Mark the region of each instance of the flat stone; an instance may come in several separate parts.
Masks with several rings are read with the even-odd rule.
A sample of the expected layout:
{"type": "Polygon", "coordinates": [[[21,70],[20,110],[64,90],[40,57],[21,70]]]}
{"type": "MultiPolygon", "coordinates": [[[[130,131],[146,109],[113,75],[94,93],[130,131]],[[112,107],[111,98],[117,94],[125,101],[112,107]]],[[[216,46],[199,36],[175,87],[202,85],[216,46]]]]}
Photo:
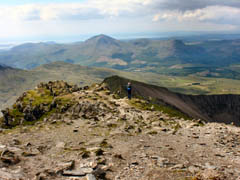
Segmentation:
{"type": "Polygon", "coordinates": [[[200,168],[195,166],[190,166],[189,168],[188,166],[188,171],[189,171],[193,174],[194,174],[200,171],[200,168]]]}
{"type": "Polygon", "coordinates": [[[58,142],[56,145],[57,148],[64,148],[65,147],[65,143],[63,142],[58,142]]]}
{"type": "Polygon", "coordinates": [[[0,144],[0,151],[2,148],[2,150],[6,148],[6,145],[4,145],[0,144]]]}
{"type": "Polygon", "coordinates": [[[207,162],[206,164],[205,162],[205,168],[211,170],[216,170],[218,168],[216,166],[210,165],[211,164],[207,162]]]}
{"type": "Polygon", "coordinates": [[[171,169],[184,169],[186,167],[182,164],[176,164],[176,165],[170,168],[171,169]]]}
{"type": "Polygon", "coordinates": [[[0,169],[0,179],[3,180],[9,180],[20,179],[24,179],[23,174],[20,172],[9,172],[4,169],[0,169]]]}
{"type": "Polygon", "coordinates": [[[154,126],[153,129],[153,130],[162,131],[162,128],[158,126],[154,126]]]}
{"type": "Polygon", "coordinates": [[[86,174],[90,174],[94,171],[93,170],[92,168],[82,168],[75,170],[71,171],[67,170],[63,171],[63,175],[66,176],[85,176],[86,174]]]}
{"type": "Polygon", "coordinates": [[[14,147],[8,147],[7,149],[10,151],[17,153],[17,152],[21,152],[22,150],[20,148],[14,147]]]}
{"type": "Polygon", "coordinates": [[[95,176],[92,174],[87,174],[86,178],[88,179],[86,180],[96,180],[95,176]]]}
{"type": "Polygon", "coordinates": [[[63,162],[58,164],[56,170],[55,168],[55,172],[59,173],[60,171],[61,173],[65,170],[72,170],[74,166],[75,162],[76,161],[72,161],[68,162],[63,162]]]}
{"type": "Polygon", "coordinates": [[[100,149],[98,148],[100,147],[91,147],[86,149],[88,150],[86,151],[94,152],[100,149]]]}
{"type": "Polygon", "coordinates": [[[72,171],[66,170],[64,171],[63,171],[62,175],[67,176],[84,176],[87,174],[83,172],[84,171],[76,170],[72,171]]]}
{"type": "Polygon", "coordinates": [[[157,165],[161,167],[163,167],[167,164],[169,160],[165,158],[159,157],[157,159],[157,165]]]}
{"type": "Polygon", "coordinates": [[[152,122],[153,127],[154,126],[158,126],[157,127],[161,124],[160,123],[159,121],[154,121],[156,122],[152,122]]]}
{"type": "Polygon", "coordinates": [[[98,137],[96,138],[95,138],[86,143],[86,145],[94,145],[99,144],[105,140],[106,139],[102,137],[98,137]]]}
{"type": "Polygon", "coordinates": [[[58,166],[65,167],[67,169],[69,169],[73,167],[74,165],[74,161],[71,161],[67,162],[63,162],[58,164],[58,166]]]}
{"type": "Polygon", "coordinates": [[[80,170],[87,174],[89,174],[93,172],[93,169],[91,168],[81,168],[80,170]]]}

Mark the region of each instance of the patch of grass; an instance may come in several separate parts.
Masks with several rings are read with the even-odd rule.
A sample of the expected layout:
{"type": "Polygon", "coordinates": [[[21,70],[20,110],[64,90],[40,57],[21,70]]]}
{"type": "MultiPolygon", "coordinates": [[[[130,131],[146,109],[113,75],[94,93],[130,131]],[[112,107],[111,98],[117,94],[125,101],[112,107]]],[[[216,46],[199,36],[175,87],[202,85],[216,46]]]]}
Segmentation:
{"type": "Polygon", "coordinates": [[[60,96],[56,98],[56,103],[62,105],[66,105],[67,104],[72,105],[76,102],[74,101],[76,100],[72,99],[74,97],[70,94],[66,95],[60,96]]]}
{"type": "Polygon", "coordinates": [[[151,101],[153,102],[151,103],[146,102],[146,101],[138,99],[134,99],[133,97],[133,99],[129,101],[130,105],[132,105],[142,110],[147,110],[154,111],[152,110],[159,111],[160,111],[164,113],[170,115],[168,116],[173,117],[182,118],[186,120],[190,120],[193,118],[191,118],[185,114],[171,107],[167,106],[160,105],[156,104],[153,103],[155,101],[151,101]]]}
{"type": "Polygon", "coordinates": [[[11,126],[15,126],[20,124],[22,118],[23,119],[24,118],[24,114],[20,112],[17,108],[13,108],[15,109],[10,109],[9,111],[10,117],[11,117],[13,121],[9,121],[9,123],[11,126]]]}
{"type": "Polygon", "coordinates": [[[178,123],[177,122],[173,128],[174,130],[173,134],[176,134],[179,129],[182,128],[180,124],[178,123]]]}
{"type": "Polygon", "coordinates": [[[167,114],[171,117],[184,118],[182,119],[189,120],[193,118],[191,118],[185,114],[171,107],[153,104],[155,110],[159,111],[163,111],[162,112],[167,114]]]}
{"type": "Polygon", "coordinates": [[[10,112],[12,116],[17,117],[23,117],[23,113],[22,113],[16,108],[12,109],[11,108],[10,112]]]}
{"type": "Polygon", "coordinates": [[[34,106],[36,106],[42,104],[51,104],[52,100],[53,102],[54,97],[52,96],[51,95],[49,90],[45,89],[41,89],[40,92],[38,92],[35,90],[31,90],[27,92],[27,96],[25,98],[24,96],[23,102],[25,105],[32,104],[34,106]]]}
{"type": "Polygon", "coordinates": [[[31,126],[35,124],[35,123],[39,121],[37,120],[33,120],[35,121],[24,121],[22,125],[25,126],[31,126]]]}
{"type": "Polygon", "coordinates": [[[0,117],[0,127],[6,128],[4,126],[4,118],[2,117],[0,117]]]}
{"type": "MultiPolygon", "coordinates": [[[[16,102],[12,107],[13,108],[9,110],[9,115],[13,121],[9,122],[12,128],[13,127],[20,125],[22,120],[23,120],[22,126],[30,125],[34,125],[36,122],[45,120],[43,119],[49,117],[53,114],[57,112],[59,113],[60,112],[59,108],[62,108],[64,105],[64,109],[66,110],[74,104],[75,102],[72,98],[72,94],[63,95],[61,96],[55,97],[51,94],[50,90],[43,88],[39,88],[35,90],[31,90],[27,91],[25,96],[21,102],[22,105],[21,110],[19,107],[16,102]],[[32,121],[30,121],[24,120],[24,113],[20,112],[25,108],[28,107],[28,105],[34,116],[34,117],[32,121]],[[55,100],[56,106],[51,106],[51,105],[55,100]],[[34,111],[37,109],[40,112],[34,114],[34,111]]],[[[3,125],[4,124],[3,119],[1,121],[3,125]]]]}

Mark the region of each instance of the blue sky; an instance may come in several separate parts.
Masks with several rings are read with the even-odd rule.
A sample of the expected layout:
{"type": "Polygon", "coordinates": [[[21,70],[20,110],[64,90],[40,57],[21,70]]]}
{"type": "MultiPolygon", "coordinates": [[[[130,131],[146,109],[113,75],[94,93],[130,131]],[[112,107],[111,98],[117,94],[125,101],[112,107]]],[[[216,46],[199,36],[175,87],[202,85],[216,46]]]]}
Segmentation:
{"type": "Polygon", "coordinates": [[[238,32],[240,29],[240,0],[174,0],[69,0],[51,0],[53,1],[41,0],[37,1],[31,0],[0,0],[0,45],[2,42],[54,40],[75,41],[81,40],[96,34],[102,34],[115,35],[119,37],[141,36],[143,35],[147,36],[156,35],[166,32],[172,32],[179,31],[183,32],[202,31],[213,31],[238,32]]]}

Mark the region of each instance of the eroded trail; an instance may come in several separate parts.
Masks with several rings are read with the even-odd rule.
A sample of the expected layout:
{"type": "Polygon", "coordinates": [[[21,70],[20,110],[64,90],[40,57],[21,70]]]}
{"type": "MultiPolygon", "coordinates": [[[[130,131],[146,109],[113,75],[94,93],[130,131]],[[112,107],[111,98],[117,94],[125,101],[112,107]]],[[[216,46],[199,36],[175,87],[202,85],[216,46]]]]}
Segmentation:
{"type": "Polygon", "coordinates": [[[155,180],[210,179],[235,180],[240,177],[240,128],[228,125],[212,123],[203,124],[199,121],[195,120],[184,120],[183,118],[173,117],[151,108],[143,108],[138,105],[146,105],[147,102],[136,99],[130,101],[127,99],[118,99],[104,87],[98,85],[84,90],[81,90],[71,93],[71,98],[76,102],[63,113],[56,112],[47,117],[42,121],[36,123],[30,126],[19,126],[10,130],[3,130],[0,134],[0,149],[1,153],[0,168],[0,179],[7,180],[23,179],[24,180],[31,179],[85,180],[103,179],[140,180],[155,180]]]}

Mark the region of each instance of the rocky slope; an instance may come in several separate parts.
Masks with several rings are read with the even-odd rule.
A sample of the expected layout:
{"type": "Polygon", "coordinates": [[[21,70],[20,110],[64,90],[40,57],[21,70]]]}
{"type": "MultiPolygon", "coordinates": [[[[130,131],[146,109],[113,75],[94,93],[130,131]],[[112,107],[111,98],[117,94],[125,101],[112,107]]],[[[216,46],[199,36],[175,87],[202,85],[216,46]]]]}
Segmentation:
{"type": "Polygon", "coordinates": [[[186,95],[172,92],[165,88],[147,84],[140,82],[134,81],[116,76],[105,78],[104,82],[109,85],[108,86],[111,92],[119,94],[121,98],[126,95],[126,85],[130,80],[133,85],[133,93],[135,97],[140,97],[153,103],[160,105],[166,105],[176,110],[178,110],[187,115],[194,118],[199,118],[205,120],[209,122],[223,122],[227,124],[231,124],[232,123],[239,126],[240,124],[240,96],[238,95],[186,95]]]}
{"type": "Polygon", "coordinates": [[[1,119],[3,128],[0,132],[0,179],[7,180],[33,180],[55,180],[93,180],[98,179],[147,180],[179,180],[185,179],[192,180],[207,180],[211,179],[220,180],[235,180],[240,177],[240,143],[239,138],[240,128],[229,125],[212,123],[206,124],[199,120],[189,120],[182,118],[180,114],[174,115],[159,111],[159,107],[144,100],[136,99],[128,100],[110,92],[106,83],[96,84],[89,87],[79,88],[60,81],[40,84],[33,90],[25,92],[12,107],[4,112],[5,116],[1,119]],[[6,117],[10,122],[6,125],[6,117]]]}

